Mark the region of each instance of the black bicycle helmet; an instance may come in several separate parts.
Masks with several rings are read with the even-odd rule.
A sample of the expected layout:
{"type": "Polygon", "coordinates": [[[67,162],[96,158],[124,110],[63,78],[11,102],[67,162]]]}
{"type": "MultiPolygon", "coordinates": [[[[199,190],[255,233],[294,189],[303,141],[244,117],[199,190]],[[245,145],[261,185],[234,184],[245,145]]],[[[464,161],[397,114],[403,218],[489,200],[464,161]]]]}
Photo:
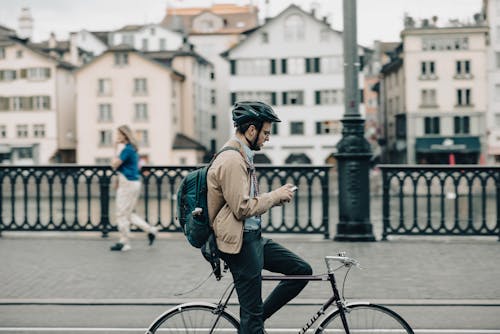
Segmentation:
{"type": "Polygon", "coordinates": [[[232,112],[232,119],[235,125],[243,124],[248,122],[254,120],[265,122],[282,122],[271,107],[265,103],[257,101],[239,101],[234,104],[232,112]]]}

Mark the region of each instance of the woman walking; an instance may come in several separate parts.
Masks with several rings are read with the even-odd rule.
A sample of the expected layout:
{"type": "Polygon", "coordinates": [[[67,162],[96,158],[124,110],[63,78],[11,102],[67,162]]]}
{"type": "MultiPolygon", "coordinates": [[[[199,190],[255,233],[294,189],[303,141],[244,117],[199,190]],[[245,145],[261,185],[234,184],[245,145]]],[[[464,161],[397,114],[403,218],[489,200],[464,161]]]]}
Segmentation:
{"type": "Polygon", "coordinates": [[[130,128],[126,125],[122,125],[117,129],[116,148],[119,145],[123,147],[120,152],[112,161],[112,168],[118,171],[118,184],[116,196],[116,218],[120,236],[119,242],[109,248],[112,251],[126,251],[131,249],[129,238],[130,230],[130,224],[133,224],[148,233],[149,245],[152,245],[157,235],[157,229],[149,224],[133,212],[141,191],[141,187],[139,161],[138,147],[137,142],[130,128]]]}

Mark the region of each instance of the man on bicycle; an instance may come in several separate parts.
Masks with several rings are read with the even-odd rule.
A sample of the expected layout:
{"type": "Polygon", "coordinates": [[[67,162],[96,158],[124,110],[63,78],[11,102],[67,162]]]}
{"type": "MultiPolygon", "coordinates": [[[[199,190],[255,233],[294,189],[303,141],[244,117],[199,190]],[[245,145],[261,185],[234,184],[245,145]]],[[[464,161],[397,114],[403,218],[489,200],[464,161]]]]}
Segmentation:
{"type": "Polygon", "coordinates": [[[289,275],[312,275],[312,270],[310,265],[292,252],[270,239],[261,237],[261,215],[273,207],[290,201],[294,196],[293,185],[288,184],[267,193],[259,193],[253,160],[254,155],[269,139],[273,122],[281,121],[270,106],[262,102],[246,101],[237,103],[233,106],[232,117],[236,131],[234,136],[223,146],[237,147],[239,151],[227,150],[217,156],[208,172],[207,180],[208,192],[208,211],[221,257],[228,265],[233,277],[240,305],[240,334],[262,334],[264,330],[263,322],[297,295],[306,285],[308,281],[281,281],[263,303],[262,298],[262,290],[261,273],[262,269],[289,275]]]}

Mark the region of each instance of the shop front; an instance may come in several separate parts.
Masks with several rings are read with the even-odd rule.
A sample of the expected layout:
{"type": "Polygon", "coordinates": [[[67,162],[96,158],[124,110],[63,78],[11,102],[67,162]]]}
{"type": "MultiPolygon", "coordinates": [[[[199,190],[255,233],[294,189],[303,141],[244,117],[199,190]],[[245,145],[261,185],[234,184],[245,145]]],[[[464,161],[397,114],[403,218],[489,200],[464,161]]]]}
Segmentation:
{"type": "Polygon", "coordinates": [[[479,162],[481,151],[481,147],[480,138],[476,136],[472,136],[468,137],[426,137],[416,138],[415,150],[416,154],[416,162],[419,164],[444,164],[448,165],[461,164],[476,164],[479,162]]]}

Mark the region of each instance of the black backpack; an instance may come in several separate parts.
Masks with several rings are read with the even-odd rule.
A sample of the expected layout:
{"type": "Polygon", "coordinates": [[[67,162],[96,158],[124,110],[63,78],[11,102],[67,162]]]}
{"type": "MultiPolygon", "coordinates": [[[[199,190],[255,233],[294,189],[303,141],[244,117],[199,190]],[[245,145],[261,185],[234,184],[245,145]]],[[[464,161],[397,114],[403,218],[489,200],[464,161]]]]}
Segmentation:
{"type": "Polygon", "coordinates": [[[228,146],[220,150],[212,159],[209,165],[202,167],[190,172],[182,181],[177,192],[177,218],[184,233],[187,239],[191,245],[197,248],[201,248],[206,243],[213,231],[210,226],[207,201],[207,175],[208,171],[218,154],[228,150],[240,151],[237,148],[228,146]]]}

